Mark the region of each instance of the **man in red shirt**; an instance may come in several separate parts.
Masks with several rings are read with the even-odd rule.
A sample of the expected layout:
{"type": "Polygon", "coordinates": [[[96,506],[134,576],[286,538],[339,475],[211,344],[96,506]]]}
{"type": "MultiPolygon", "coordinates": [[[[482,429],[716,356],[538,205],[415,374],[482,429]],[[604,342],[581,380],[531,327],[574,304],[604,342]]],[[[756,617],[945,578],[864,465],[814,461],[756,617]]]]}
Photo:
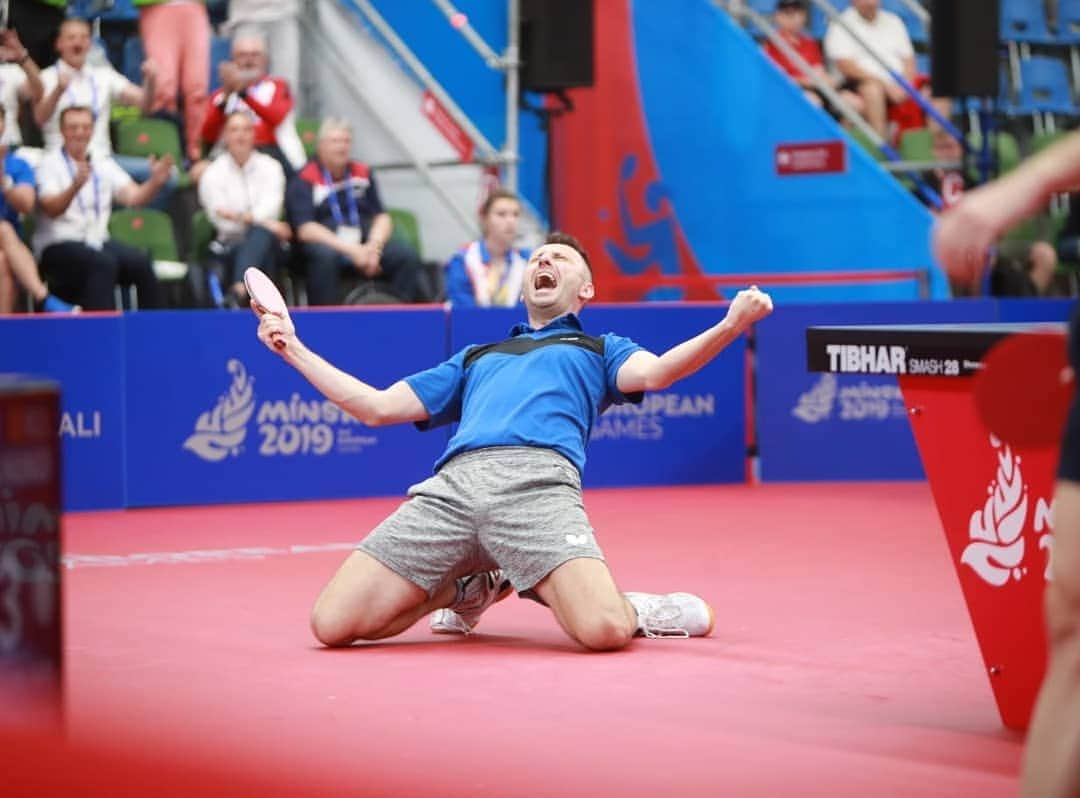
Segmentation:
{"type": "MultiPolygon", "coordinates": [[[[234,111],[249,113],[255,126],[255,143],[258,150],[276,158],[289,175],[300,169],[307,159],[295,125],[293,110],[294,103],[289,86],[283,79],[268,75],[268,58],[265,40],[258,33],[239,33],[232,42],[232,60],[220,64],[222,86],[211,95],[201,134],[202,139],[213,155],[220,149],[220,140],[226,119],[234,111]]],[[[193,177],[197,180],[207,162],[201,162],[191,169],[193,177]]]]}
{"type": "MultiPolygon", "coordinates": [[[[837,90],[846,103],[859,113],[863,111],[863,103],[859,95],[845,87],[843,79],[834,78],[825,70],[822,52],[818,43],[805,32],[808,18],[805,0],[778,0],[774,16],[774,23],[780,36],[809,64],[815,74],[837,90]]],[[[826,107],[828,98],[815,88],[810,76],[789,60],[779,48],[770,41],[765,42],[764,51],[784,72],[803,88],[808,101],[818,107],[826,107]]]]}

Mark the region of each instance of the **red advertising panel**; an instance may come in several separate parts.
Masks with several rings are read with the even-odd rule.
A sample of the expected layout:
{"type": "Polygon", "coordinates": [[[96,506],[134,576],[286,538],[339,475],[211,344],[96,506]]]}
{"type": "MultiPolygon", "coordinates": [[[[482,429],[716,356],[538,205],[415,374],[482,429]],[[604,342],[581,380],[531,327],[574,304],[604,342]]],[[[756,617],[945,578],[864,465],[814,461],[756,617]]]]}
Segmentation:
{"type": "Polygon", "coordinates": [[[0,724],[16,723],[20,726],[51,725],[59,718],[61,688],[60,500],[59,393],[54,384],[0,376],[0,560],[0,724]]]}

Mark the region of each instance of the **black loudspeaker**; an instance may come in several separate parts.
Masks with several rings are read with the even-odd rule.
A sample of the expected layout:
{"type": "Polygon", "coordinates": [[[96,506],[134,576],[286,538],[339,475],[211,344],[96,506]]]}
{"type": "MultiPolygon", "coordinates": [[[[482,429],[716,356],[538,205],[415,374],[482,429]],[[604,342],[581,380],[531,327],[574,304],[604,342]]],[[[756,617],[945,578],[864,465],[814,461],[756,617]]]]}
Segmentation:
{"type": "Polygon", "coordinates": [[[594,21],[593,0],[522,0],[520,25],[521,85],[523,89],[539,92],[558,91],[571,88],[592,86],[594,81],[593,54],[594,21]]]}
{"type": "Polygon", "coordinates": [[[997,97],[999,89],[999,38],[1000,16],[998,0],[931,0],[931,71],[933,92],[937,97],[997,97]]]}

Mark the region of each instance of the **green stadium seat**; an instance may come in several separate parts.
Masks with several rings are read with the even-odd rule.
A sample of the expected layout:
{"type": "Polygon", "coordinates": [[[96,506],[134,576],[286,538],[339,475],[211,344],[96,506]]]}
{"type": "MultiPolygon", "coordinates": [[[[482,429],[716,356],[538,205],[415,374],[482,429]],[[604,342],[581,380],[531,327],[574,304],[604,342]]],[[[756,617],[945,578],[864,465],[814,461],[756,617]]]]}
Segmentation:
{"type": "Polygon", "coordinates": [[[407,210],[394,208],[387,210],[393,222],[393,238],[408,244],[419,254],[421,254],[419,227],[416,215],[407,210]]]}

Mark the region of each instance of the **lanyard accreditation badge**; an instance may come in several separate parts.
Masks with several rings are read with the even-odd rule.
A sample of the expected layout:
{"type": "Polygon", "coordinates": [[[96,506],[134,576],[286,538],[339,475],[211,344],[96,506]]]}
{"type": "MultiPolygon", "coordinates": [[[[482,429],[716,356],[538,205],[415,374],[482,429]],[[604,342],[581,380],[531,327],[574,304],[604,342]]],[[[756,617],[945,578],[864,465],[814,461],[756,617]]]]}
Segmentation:
{"type": "Polygon", "coordinates": [[[346,176],[345,183],[345,190],[348,219],[347,225],[340,204],[337,191],[331,175],[324,167],[321,173],[325,183],[330,191],[327,198],[328,206],[335,223],[335,233],[341,240],[351,244],[360,244],[362,239],[362,232],[357,201],[353,189],[351,175],[346,176]]]}

